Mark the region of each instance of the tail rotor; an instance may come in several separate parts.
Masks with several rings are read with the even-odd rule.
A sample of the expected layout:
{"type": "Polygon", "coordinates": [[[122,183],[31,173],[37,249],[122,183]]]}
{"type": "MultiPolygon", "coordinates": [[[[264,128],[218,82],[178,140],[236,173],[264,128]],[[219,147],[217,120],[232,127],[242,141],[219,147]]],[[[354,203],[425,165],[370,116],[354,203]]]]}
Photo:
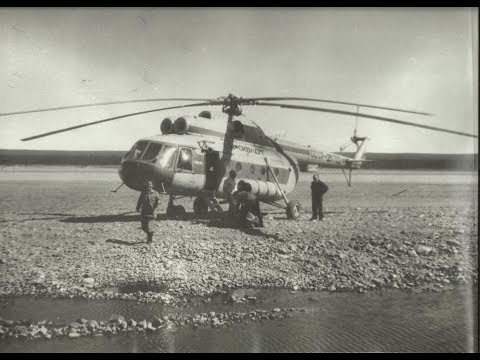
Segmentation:
{"type": "MultiPolygon", "coordinates": [[[[358,150],[359,146],[358,141],[365,139],[357,137],[358,120],[358,116],[355,116],[355,124],[353,134],[349,141],[344,144],[340,146],[339,150],[340,152],[344,152],[346,149],[352,145],[352,143],[356,145],[356,150],[358,150]]],[[[357,106],[357,114],[359,111],[359,106],[357,106]]]]}

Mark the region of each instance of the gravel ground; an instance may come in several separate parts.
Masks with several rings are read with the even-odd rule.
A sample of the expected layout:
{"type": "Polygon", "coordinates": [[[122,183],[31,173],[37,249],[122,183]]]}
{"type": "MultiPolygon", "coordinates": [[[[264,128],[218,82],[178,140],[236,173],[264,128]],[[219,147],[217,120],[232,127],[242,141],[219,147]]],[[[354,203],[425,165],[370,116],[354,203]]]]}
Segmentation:
{"type": "MultiPolygon", "coordinates": [[[[48,179],[25,179],[0,181],[2,207],[0,237],[0,297],[29,294],[59,297],[112,298],[180,304],[190,296],[206,296],[241,288],[288,288],[292,290],[363,291],[382,288],[412,289],[420,287],[436,290],[462,283],[477,282],[478,267],[477,224],[475,207],[470,205],[476,185],[417,184],[418,196],[411,184],[403,182],[380,184],[361,183],[347,195],[340,180],[329,180],[330,192],[325,201],[326,219],[322,222],[309,222],[308,192],[304,190],[310,181],[305,177],[296,198],[303,202],[306,211],[298,221],[288,221],[284,213],[265,207],[267,227],[249,232],[230,227],[223,218],[198,219],[188,212],[185,219],[170,220],[160,213],[153,244],[145,244],[145,234],[140,230],[138,214],[130,212],[135,205],[137,193],[125,189],[117,196],[109,192],[118,183],[83,179],[58,181],[54,176],[48,179]],[[385,201],[387,192],[390,196],[408,187],[400,202],[385,201]],[[356,207],[360,203],[378,205],[356,207]],[[428,187],[428,196],[421,189],[428,187]]],[[[232,295],[233,302],[249,301],[232,295]]]]}

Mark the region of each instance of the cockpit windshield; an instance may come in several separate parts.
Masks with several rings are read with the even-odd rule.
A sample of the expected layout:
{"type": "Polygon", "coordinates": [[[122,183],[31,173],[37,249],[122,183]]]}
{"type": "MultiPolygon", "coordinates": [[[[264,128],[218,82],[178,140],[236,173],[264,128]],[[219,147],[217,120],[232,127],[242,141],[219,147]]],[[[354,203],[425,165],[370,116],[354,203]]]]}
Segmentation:
{"type": "Polygon", "coordinates": [[[154,143],[150,143],[141,158],[143,160],[147,162],[154,162],[157,158],[162,148],[162,144],[154,143]]]}
{"type": "Polygon", "coordinates": [[[178,148],[173,146],[151,142],[145,141],[138,141],[132,148],[129,152],[125,155],[123,160],[141,160],[147,162],[157,162],[161,166],[167,168],[173,168],[177,153],[178,148]]]}
{"type": "Polygon", "coordinates": [[[139,159],[141,154],[142,154],[146,147],[148,143],[149,142],[144,141],[140,141],[136,143],[129,152],[125,155],[124,160],[135,160],[139,159]]]}

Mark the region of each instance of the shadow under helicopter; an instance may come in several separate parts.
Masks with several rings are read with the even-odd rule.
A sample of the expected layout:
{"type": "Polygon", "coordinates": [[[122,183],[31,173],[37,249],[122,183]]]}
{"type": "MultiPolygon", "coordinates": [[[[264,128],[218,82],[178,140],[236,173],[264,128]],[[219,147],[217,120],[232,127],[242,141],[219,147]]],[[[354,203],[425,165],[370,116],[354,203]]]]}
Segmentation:
{"type": "Polygon", "coordinates": [[[140,214],[120,213],[122,214],[114,214],[91,216],[75,216],[59,220],[60,222],[71,223],[99,223],[122,222],[140,222],[140,214]]]}
{"type": "MultiPolygon", "coordinates": [[[[130,212],[125,213],[115,214],[98,215],[92,216],[74,216],[64,219],[60,219],[60,222],[73,223],[98,223],[121,222],[140,222],[140,213],[130,212]]],[[[205,217],[201,218],[195,213],[191,212],[192,213],[186,213],[180,217],[170,217],[163,213],[162,214],[158,214],[156,220],[159,221],[175,220],[176,221],[187,221],[198,220],[199,222],[203,222],[207,221],[215,215],[209,215],[205,217]]]]}
{"type": "MultiPolygon", "coordinates": [[[[208,227],[223,228],[229,228],[238,230],[248,235],[264,237],[273,239],[277,241],[281,241],[283,240],[276,235],[268,234],[264,232],[259,228],[245,228],[238,226],[237,220],[218,214],[213,213],[203,217],[200,217],[193,212],[186,213],[181,217],[174,218],[169,217],[165,214],[158,214],[156,220],[158,221],[167,220],[186,221],[195,224],[202,224],[208,227]]],[[[126,213],[91,216],[71,217],[59,220],[60,222],[71,223],[99,223],[122,222],[140,222],[140,214],[128,212],[126,213]]],[[[108,239],[107,242],[115,243],[128,246],[142,244],[142,242],[127,242],[123,240],[115,239],[108,239]]]]}
{"type": "Polygon", "coordinates": [[[208,221],[196,219],[192,220],[192,223],[200,224],[204,224],[208,227],[223,228],[228,228],[235,229],[239,231],[248,235],[261,237],[269,239],[273,239],[276,241],[283,241],[283,239],[276,235],[266,233],[261,230],[262,229],[257,227],[253,228],[242,227],[238,225],[238,219],[225,216],[223,217],[216,217],[212,219],[206,220],[208,221]]]}

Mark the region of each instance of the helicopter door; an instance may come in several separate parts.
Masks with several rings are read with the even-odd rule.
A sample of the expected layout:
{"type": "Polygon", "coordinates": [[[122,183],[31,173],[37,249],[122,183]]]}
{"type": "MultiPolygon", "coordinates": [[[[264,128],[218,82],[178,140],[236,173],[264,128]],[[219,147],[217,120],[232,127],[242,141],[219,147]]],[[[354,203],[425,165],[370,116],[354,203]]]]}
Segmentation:
{"type": "Polygon", "coordinates": [[[210,150],[205,153],[205,171],[206,175],[205,190],[213,190],[211,191],[217,190],[219,183],[219,171],[220,173],[219,164],[220,164],[219,157],[219,152],[210,150]]]}

